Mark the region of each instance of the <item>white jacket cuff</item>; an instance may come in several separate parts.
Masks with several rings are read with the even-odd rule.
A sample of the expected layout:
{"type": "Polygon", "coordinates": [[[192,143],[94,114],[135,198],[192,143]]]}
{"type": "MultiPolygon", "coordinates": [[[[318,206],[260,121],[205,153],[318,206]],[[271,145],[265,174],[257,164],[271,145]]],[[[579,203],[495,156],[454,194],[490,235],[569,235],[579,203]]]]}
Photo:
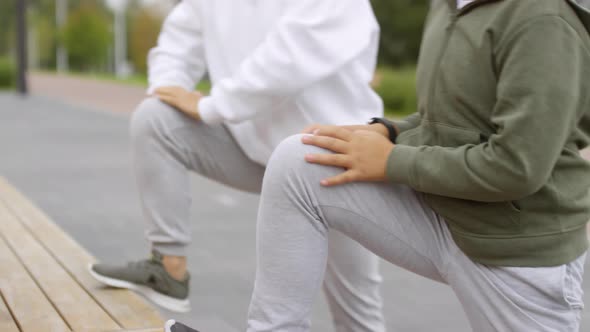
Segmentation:
{"type": "Polygon", "coordinates": [[[203,122],[210,125],[220,124],[224,122],[224,120],[222,116],[219,112],[215,105],[214,100],[211,96],[207,96],[200,99],[198,104],[198,108],[199,114],[203,122]]]}

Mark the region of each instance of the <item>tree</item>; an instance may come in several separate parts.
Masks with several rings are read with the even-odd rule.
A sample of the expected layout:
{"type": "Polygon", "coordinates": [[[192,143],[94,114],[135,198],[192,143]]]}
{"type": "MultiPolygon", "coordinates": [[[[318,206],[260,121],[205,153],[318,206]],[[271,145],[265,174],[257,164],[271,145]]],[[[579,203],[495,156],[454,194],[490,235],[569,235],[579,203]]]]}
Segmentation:
{"type": "Polygon", "coordinates": [[[112,37],[110,29],[110,22],[104,13],[103,9],[91,3],[82,3],[79,7],[69,13],[68,20],[61,33],[61,37],[68,51],[70,66],[75,69],[80,70],[95,70],[104,67],[107,59],[112,37]]]}
{"type": "Polygon", "coordinates": [[[134,13],[131,22],[129,44],[130,54],[130,58],[136,71],[142,73],[146,73],[147,69],[147,55],[149,50],[156,45],[162,23],[162,19],[158,16],[153,14],[149,9],[143,8],[138,8],[134,13]]]}
{"type": "Polygon", "coordinates": [[[4,0],[0,2],[0,55],[6,54],[13,49],[14,41],[15,22],[14,18],[15,16],[14,14],[16,10],[14,0],[8,1],[4,0]]]}

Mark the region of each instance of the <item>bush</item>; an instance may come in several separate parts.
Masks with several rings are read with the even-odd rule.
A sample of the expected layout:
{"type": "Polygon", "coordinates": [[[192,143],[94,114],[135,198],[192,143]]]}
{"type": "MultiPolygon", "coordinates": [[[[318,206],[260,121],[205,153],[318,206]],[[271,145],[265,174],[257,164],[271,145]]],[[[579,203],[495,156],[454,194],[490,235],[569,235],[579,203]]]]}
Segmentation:
{"type": "Polygon", "coordinates": [[[380,95],[383,100],[386,115],[391,116],[404,116],[413,113],[417,111],[417,101],[415,84],[415,68],[394,69],[388,68],[380,68],[377,72],[374,87],[375,91],[380,95]]]}
{"type": "Polygon", "coordinates": [[[84,3],[78,8],[70,13],[66,24],[61,32],[61,37],[68,52],[70,68],[85,71],[101,68],[106,64],[111,38],[110,24],[108,19],[100,12],[99,8],[89,3],[84,3]]]}
{"type": "Polygon", "coordinates": [[[13,88],[16,84],[16,68],[13,61],[9,58],[5,57],[0,57],[0,89],[13,88]]]}
{"type": "Polygon", "coordinates": [[[130,27],[129,50],[130,58],[135,68],[139,73],[144,74],[147,72],[147,55],[150,49],[156,45],[162,23],[161,19],[150,12],[150,10],[138,8],[134,13],[130,27]]]}
{"type": "Polygon", "coordinates": [[[381,65],[400,66],[405,65],[415,64],[419,53],[420,45],[424,22],[429,8],[430,1],[426,0],[371,0],[373,8],[381,29],[380,40],[379,61],[381,65]]]}

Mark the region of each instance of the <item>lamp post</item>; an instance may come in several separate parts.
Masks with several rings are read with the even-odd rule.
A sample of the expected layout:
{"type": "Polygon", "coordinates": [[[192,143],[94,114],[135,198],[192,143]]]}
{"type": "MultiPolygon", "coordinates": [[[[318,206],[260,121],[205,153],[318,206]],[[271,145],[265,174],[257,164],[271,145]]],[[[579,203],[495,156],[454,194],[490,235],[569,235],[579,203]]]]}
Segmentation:
{"type": "Polygon", "coordinates": [[[114,40],[115,38],[114,56],[115,70],[118,77],[123,77],[129,75],[129,66],[127,62],[127,37],[126,16],[126,12],[129,0],[106,0],[106,3],[113,12],[115,17],[114,22],[114,40]]]}
{"type": "Polygon", "coordinates": [[[16,12],[17,34],[17,68],[18,72],[17,75],[18,79],[17,86],[19,93],[26,96],[28,92],[27,80],[26,76],[28,55],[27,50],[26,18],[26,0],[16,0],[16,12]]]}

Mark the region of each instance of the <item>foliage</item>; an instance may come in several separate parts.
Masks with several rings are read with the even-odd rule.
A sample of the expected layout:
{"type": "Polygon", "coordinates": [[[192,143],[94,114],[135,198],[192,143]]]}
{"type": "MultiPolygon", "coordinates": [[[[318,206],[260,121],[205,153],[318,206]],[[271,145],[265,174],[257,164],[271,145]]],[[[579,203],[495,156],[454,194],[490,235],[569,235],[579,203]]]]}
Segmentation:
{"type": "Polygon", "coordinates": [[[80,7],[70,12],[67,22],[61,33],[62,40],[68,51],[70,67],[77,70],[89,70],[99,68],[104,66],[106,62],[112,38],[110,28],[110,22],[99,9],[98,7],[89,3],[83,3],[80,7]]]}
{"type": "Polygon", "coordinates": [[[380,44],[379,61],[381,65],[401,66],[416,63],[419,52],[423,27],[429,6],[430,0],[371,0],[375,14],[381,27],[381,37],[380,44]]]}
{"type": "MultiPolygon", "coordinates": [[[[35,10],[33,18],[34,18],[29,26],[36,38],[31,41],[36,42],[35,47],[40,65],[43,67],[53,68],[55,66],[56,56],[56,28],[53,20],[35,10]]],[[[28,51],[32,53],[32,49],[28,51]]]]}
{"type": "Polygon", "coordinates": [[[380,95],[383,100],[386,114],[389,116],[402,116],[417,112],[417,101],[415,85],[415,68],[411,67],[401,69],[381,68],[377,71],[375,82],[375,91],[380,95]]]}
{"type": "Polygon", "coordinates": [[[8,52],[12,49],[12,45],[14,40],[15,22],[15,1],[8,1],[4,0],[0,2],[0,55],[9,53],[8,52]]]}
{"type": "Polygon", "coordinates": [[[129,38],[129,51],[130,59],[137,72],[144,74],[147,72],[147,55],[149,50],[156,45],[162,22],[161,18],[157,17],[148,10],[143,8],[138,8],[131,20],[129,38]]]}
{"type": "Polygon", "coordinates": [[[13,61],[7,57],[0,57],[0,89],[11,88],[15,86],[16,82],[16,68],[13,61]]]}

